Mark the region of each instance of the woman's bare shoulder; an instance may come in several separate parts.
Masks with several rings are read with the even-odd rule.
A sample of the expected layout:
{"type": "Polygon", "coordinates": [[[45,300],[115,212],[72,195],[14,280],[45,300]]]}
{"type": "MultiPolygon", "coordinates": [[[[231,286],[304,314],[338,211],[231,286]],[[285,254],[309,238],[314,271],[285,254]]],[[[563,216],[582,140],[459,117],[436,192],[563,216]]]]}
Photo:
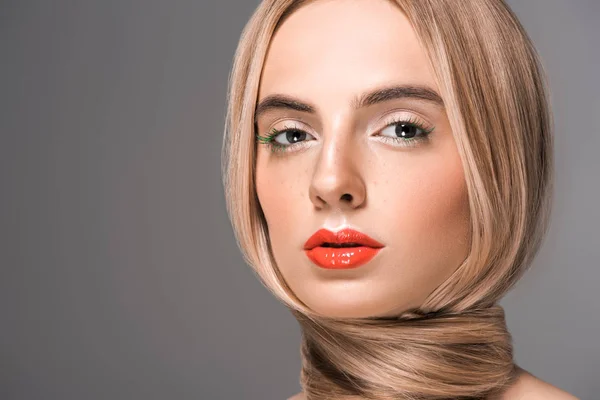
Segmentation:
{"type": "Polygon", "coordinates": [[[502,400],[579,400],[578,398],[540,379],[527,371],[519,368],[520,372],[515,384],[510,387],[501,397],[502,400]]]}
{"type": "MultiPolygon", "coordinates": [[[[578,398],[542,380],[519,367],[520,372],[516,382],[505,392],[501,396],[500,400],[579,400],[578,398]]],[[[288,400],[306,400],[305,394],[301,392],[287,399],[288,400]]]]}

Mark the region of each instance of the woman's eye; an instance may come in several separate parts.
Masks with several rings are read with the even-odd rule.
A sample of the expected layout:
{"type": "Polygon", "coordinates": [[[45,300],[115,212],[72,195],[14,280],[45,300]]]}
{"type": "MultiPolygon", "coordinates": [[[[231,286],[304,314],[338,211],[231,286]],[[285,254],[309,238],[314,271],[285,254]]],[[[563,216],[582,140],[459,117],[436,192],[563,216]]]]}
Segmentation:
{"type": "Polygon", "coordinates": [[[312,137],[311,135],[303,131],[293,129],[295,130],[289,130],[279,133],[272,139],[276,142],[281,145],[287,145],[292,144],[306,140],[308,136],[312,137]]]}
{"type": "Polygon", "coordinates": [[[274,152],[288,152],[298,150],[306,146],[309,141],[314,140],[314,137],[308,133],[298,128],[286,128],[278,130],[279,129],[272,129],[271,132],[264,136],[256,135],[258,142],[266,146],[274,152]]]}
{"type": "Polygon", "coordinates": [[[427,134],[426,130],[421,128],[413,123],[405,122],[398,122],[390,125],[385,128],[381,131],[382,136],[386,136],[396,138],[411,139],[417,136],[422,136],[427,134]]]}

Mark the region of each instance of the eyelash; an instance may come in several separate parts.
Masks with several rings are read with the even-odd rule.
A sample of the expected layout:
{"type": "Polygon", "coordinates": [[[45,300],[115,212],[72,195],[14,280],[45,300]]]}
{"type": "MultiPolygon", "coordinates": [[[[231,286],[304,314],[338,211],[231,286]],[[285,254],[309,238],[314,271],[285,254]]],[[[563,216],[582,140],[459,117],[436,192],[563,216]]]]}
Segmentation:
{"type": "MultiPolygon", "coordinates": [[[[392,137],[379,135],[384,142],[399,146],[412,147],[416,146],[420,143],[429,139],[429,134],[434,131],[434,127],[429,128],[415,118],[398,117],[393,119],[380,130],[380,132],[391,126],[402,124],[419,129],[423,132],[419,135],[411,138],[392,137]]],[[[292,132],[310,134],[307,132],[294,126],[290,127],[285,126],[284,128],[279,130],[274,127],[266,136],[256,135],[258,143],[266,145],[272,152],[291,152],[294,148],[304,146],[306,140],[288,145],[283,145],[276,142],[274,138],[283,133],[292,132]]]]}

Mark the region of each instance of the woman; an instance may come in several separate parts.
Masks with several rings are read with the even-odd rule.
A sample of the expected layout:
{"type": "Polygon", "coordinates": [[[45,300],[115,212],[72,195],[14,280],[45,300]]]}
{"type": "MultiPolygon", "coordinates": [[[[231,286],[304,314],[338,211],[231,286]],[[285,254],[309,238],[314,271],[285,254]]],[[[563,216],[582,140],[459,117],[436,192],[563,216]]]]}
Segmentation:
{"type": "Polygon", "coordinates": [[[264,0],[242,33],[231,76],[223,165],[228,210],[240,248],[264,285],[292,311],[302,328],[302,367],[300,379],[303,391],[293,399],[569,399],[575,398],[516,366],[502,309],[497,302],[525,272],[546,230],[550,207],[552,164],[551,119],[543,76],[534,48],[513,13],[502,0],[312,0],[264,0]]]}

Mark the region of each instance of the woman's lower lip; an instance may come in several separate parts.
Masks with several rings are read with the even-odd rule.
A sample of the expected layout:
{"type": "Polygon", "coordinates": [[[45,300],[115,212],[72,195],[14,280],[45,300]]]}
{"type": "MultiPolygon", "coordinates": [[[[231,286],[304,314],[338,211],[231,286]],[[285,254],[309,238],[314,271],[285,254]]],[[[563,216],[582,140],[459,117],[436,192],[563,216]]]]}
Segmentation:
{"type": "Polygon", "coordinates": [[[309,259],[318,266],[329,269],[346,269],[359,267],[369,261],[382,249],[363,246],[358,246],[356,247],[335,248],[331,247],[317,247],[305,251],[309,259]]]}

